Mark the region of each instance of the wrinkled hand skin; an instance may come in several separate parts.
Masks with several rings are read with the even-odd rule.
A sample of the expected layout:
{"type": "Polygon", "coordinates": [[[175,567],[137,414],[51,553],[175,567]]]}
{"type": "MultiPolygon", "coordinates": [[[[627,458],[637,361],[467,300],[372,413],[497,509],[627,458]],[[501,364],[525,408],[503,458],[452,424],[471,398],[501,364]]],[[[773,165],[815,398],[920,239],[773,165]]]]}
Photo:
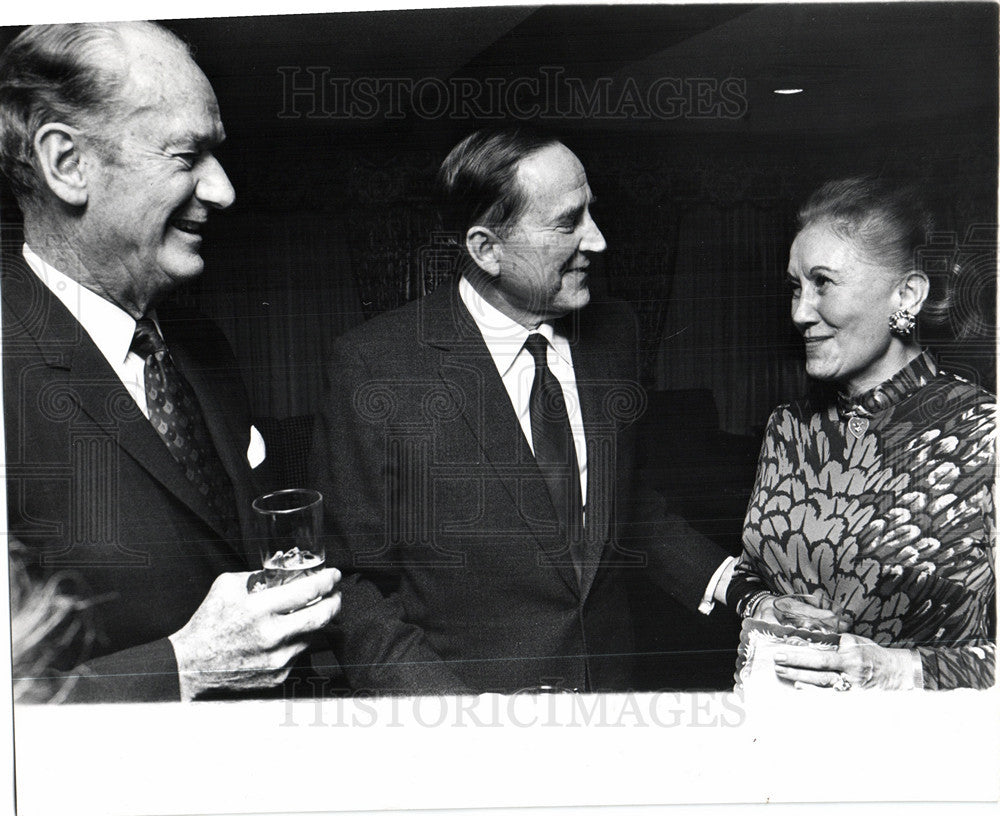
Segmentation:
{"type": "Polygon", "coordinates": [[[823,651],[806,647],[788,646],[775,656],[775,670],[778,677],[801,686],[810,685],[830,688],[843,673],[855,689],[873,689],[888,690],[909,687],[912,682],[913,662],[909,650],[883,647],[866,638],[851,634],[841,634],[840,645],[836,651],[823,651]]]}
{"type": "Polygon", "coordinates": [[[216,579],[202,603],[182,629],[170,636],[178,666],[182,700],[193,700],[209,691],[271,688],[283,682],[289,674],[292,662],[308,645],[310,634],[326,626],[340,610],[340,594],[334,591],[340,576],[339,570],[328,568],[281,586],[255,593],[247,593],[248,572],[222,574],[216,579]]]}

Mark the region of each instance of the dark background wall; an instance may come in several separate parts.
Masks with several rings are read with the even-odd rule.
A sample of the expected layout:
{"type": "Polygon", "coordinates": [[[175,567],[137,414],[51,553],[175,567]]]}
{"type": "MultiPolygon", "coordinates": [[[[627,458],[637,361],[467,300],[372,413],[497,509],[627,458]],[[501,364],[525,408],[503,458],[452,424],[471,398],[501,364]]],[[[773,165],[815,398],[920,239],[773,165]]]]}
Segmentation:
{"type": "MultiPolygon", "coordinates": [[[[994,4],[926,4],[491,8],[167,21],[191,45],[218,94],[229,138],[219,155],[237,188],[237,204],[213,222],[206,244],[207,275],[188,295],[219,320],[237,348],[257,414],[281,417],[314,412],[321,398],[321,364],[331,340],[369,315],[425,292],[449,272],[438,245],[430,190],[434,171],[451,145],[478,125],[504,117],[531,118],[561,134],[583,159],[599,202],[594,213],[610,245],[595,284],[633,301],[644,323],[648,383],[656,389],[705,388],[714,393],[722,428],[733,433],[752,433],[775,404],[803,387],[800,343],[790,328],[783,278],[796,207],[818,182],[863,171],[905,176],[924,182],[940,216],[942,245],[976,255],[962,293],[969,310],[982,313],[980,336],[944,354],[985,384],[993,385],[997,122],[997,11],[994,4]],[[804,89],[796,96],[773,94],[786,86],[804,89]],[[378,82],[399,90],[374,93],[378,82]]],[[[5,188],[2,209],[4,241],[18,241],[16,210],[5,188]]]]}
{"type": "MultiPolygon", "coordinates": [[[[334,338],[372,315],[425,293],[451,275],[451,260],[436,226],[431,187],[436,168],[456,141],[480,125],[513,118],[533,120],[558,132],[583,161],[598,200],[593,213],[609,245],[591,280],[594,287],[632,301],[642,323],[646,381],[653,391],[646,419],[646,474],[651,484],[678,497],[686,516],[699,528],[736,550],[760,432],[771,408],[805,389],[800,340],[791,328],[784,273],[797,207],[820,182],[845,175],[879,173],[922,182],[942,228],[920,263],[956,284],[961,313],[976,329],[963,342],[934,337],[944,363],[995,391],[997,168],[997,5],[976,3],[852,4],[838,5],[582,6],[489,8],[165,21],[192,45],[219,98],[229,140],[218,153],[238,192],[235,206],[212,220],[205,244],[206,275],[182,295],[218,320],[234,345],[257,416],[280,420],[315,413],[323,397],[323,362],[334,338]]],[[[731,625],[689,618],[647,588],[638,587],[641,637],[650,656],[649,684],[674,676],[687,687],[728,685],[733,666],[731,625]]],[[[0,192],[0,239],[19,246],[19,214],[5,185],[0,192]]],[[[0,30],[2,46],[20,29],[0,30]]]]}

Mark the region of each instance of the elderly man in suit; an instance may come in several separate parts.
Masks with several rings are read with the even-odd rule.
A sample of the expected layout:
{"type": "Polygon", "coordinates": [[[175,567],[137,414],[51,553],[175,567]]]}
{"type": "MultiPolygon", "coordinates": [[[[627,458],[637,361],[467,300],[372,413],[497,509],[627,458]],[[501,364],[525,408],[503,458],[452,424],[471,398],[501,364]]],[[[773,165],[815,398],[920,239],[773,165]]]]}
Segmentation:
{"type": "Polygon", "coordinates": [[[250,595],[247,571],[260,564],[248,547],[250,505],[256,490],[253,468],[264,456],[263,443],[253,427],[232,354],[220,332],[195,314],[168,308],[162,296],[202,273],[202,232],[210,215],[231,205],[235,192],[213,152],[225,137],[214,92],[182,41],[151,23],[34,26],[19,34],[0,59],[0,162],[24,214],[25,245],[2,261],[4,399],[9,531],[27,545],[32,573],[39,582],[57,573],[75,576],[91,601],[98,636],[86,654],[76,699],[121,700],[189,699],[221,692],[253,692],[280,685],[311,636],[330,621],[339,606],[336,571],[328,569],[286,586],[250,595]]]}
{"type": "Polygon", "coordinates": [[[337,564],[345,574],[337,656],[355,688],[402,693],[484,692],[553,687],[587,690],[623,690],[632,686],[632,638],[625,572],[641,569],[688,606],[707,608],[726,586],[732,561],[633,485],[634,424],[646,400],[638,379],[636,324],[622,303],[589,303],[588,265],[606,244],[589,211],[593,198],[582,164],[570,150],[554,139],[521,128],[474,133],[452,150],[439,171],[445,221],[462,249],[461,275],[456,282],[348,333],[337,342],[329,372],[330,390],[313,448],[315,483],[327,496],[337,564]]]}

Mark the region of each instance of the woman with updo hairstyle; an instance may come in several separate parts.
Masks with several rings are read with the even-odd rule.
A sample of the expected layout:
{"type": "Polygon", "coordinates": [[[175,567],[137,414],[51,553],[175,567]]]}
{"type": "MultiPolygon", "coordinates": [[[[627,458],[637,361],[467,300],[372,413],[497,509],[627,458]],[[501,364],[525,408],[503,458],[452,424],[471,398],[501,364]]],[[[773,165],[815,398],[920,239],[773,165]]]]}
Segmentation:
{"type": "Polygon", "coordinates": [[[976,385],[940,368],[933,354],[917,342],[916,321],[933,311],[938,319],[947,315],[947,297],[930,302],[930,277],[920,268],[918,248],[925,244],[933,223],[913,191],[873,178],[852,178],[823,184],[802,209],[788,264],[792,321],[804,339],[806,372],[818,386],[808,397],[776,408],[768,423],[743,534],[744,549],[728,591],[729,606],[746,619],[788,624],[788,615],[819,605],[836,611],[840,645],[826,649],[782,645],[774,659],[774,672],[783,685],[836,689],[985,688],[993,686],[995,653],[994,564],[995,397],[976,385]]]}

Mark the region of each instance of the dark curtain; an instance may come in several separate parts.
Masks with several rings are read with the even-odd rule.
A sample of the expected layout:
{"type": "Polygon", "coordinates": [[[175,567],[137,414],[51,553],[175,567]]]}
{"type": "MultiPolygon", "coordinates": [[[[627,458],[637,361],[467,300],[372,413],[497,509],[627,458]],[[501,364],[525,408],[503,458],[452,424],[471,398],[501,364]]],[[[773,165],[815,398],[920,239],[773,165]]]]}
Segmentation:
{"type": "Polygon", "coordinates": [[[354,275],[346,225],[337,213],[322,210],[294,212],[245,210],[218,218],[227,233],[206,241],[206,274],[189,296],[218,321],[236,350],[256,415],[282,418],[317,412],[324,393],[323,363],[334,339],[363,320],[362,304],[354,275]]]}
{"type": "Polygon", "coordinates": [[[670,299],[666,304],[660,344],[653,368],[653,383],[657,390],[707,388],[714,393],[722,431],[744,434],[763,424],[772,408],[780,401],[801,392],[804,382],[799,343],[791,327],[785,274],[792,219],[787,207],[763,209],[746,202],[725,208],[709,203],[692,206],[681,218],[670,299]]]}

